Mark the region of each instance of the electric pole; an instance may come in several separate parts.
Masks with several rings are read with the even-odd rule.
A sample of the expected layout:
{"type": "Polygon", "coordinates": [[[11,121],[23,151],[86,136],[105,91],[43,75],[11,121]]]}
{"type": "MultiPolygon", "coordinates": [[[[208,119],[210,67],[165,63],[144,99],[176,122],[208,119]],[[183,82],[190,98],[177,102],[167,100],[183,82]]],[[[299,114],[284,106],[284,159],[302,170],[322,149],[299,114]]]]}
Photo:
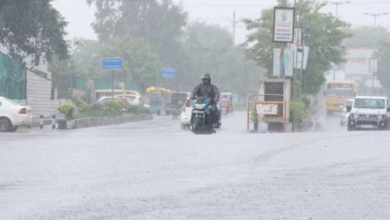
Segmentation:
{"type": "Polygon", "coordinates": [[[337,19],[338,15],[338,7],[339,5],[351,3],[351,1],[345,1],[341,2],[328,2],[336,6],[336,16],[335,16],[337,19]]]}
{"type": "Polygon", "coordinates": [[[236,21],[236,13],[235,8],[233,14],[233,18],[232,22],[230,19],[228,19],[229,21],[232,25],[233,30],[232,31],[233,39],[233,43],[235,46],[235,37],[236,25],[241,21],[236,21]]]}
{"type": "Polygon", "coordinates": [[[374,31],[376,28],[376,18],[383,15],[387,15],[389,13],[362,13],[365,15],[374,17],[374,31]]]}

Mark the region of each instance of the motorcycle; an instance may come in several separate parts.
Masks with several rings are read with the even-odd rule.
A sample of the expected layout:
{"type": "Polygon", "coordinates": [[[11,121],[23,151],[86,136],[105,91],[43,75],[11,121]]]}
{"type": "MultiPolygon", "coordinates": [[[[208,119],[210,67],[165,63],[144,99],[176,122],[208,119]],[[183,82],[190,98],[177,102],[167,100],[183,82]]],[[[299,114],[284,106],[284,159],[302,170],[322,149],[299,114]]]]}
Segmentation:
{"type": "Polygon", "coordinates": [[[212,106],[210,105],[211,101],[209,98],[201,97],[199,97],[195,99],[192,112],[192,129],[195,134],[212,134],[213,132],[213,124],[211,116],[211,110],[210,110],[212,106]]]}

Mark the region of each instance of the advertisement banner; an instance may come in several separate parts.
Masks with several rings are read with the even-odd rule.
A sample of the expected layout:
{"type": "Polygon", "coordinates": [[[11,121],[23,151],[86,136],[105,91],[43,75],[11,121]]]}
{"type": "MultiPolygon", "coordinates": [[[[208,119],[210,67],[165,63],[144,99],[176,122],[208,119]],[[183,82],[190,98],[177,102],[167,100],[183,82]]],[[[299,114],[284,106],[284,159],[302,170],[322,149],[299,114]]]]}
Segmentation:
{"type": "Polygon", "coordinates": [[[282,7],[275,7],[274,10],[274,22],[273,37],[273,41],[275,42],[288,43],[292,43],[294,40],[294,24],[295,10],[294,8],[282,7]]]}
{"type": "Polygon", "coordinates": [[[373,56],[375,52],[378,49],[374,48],[347,48],[346,57],[347,62],[345,64],[345,70],[346,74],[366,74],[370,73],[370,60],[373,56]]]}
{"type": "MultiPolygon", "coordinates": [[[[286,77],[293,76],[294,62],[294,51],[291,49],[285,49],[284,52],[284,61],[285,75],[286,77]]],[[[281,49],[277,48],[274,49],[273,62],[273,76],[280,76],[280,61],[281,49]]]]}
{"type": "Polygon", "coordinates": [[[274,104],[257,104],[256,107],[257,113],[261,115],[266,115],[264,114],[271,115],[276,115],[277,113],[277,111],[278,105],[274,104]]]}

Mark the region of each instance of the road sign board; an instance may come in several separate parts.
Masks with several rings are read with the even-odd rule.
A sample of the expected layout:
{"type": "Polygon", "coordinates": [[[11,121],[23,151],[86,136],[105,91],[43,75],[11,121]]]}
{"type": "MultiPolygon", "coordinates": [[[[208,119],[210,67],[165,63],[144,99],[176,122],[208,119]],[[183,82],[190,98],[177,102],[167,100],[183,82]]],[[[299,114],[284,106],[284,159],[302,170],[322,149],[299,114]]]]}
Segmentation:
{"type": "Polygon", "coordinates": [[[176,69],[170,68],[163,68],[161,71],[161,75],[166,78],[175,78],[176,76],[176,69]]]}
{"type": "Polygon", "coordinates": [[[102,66],[103,70],[109,70],[122,69],[122,59],[120,58],[103,58],[102,61],[102,66]]]}

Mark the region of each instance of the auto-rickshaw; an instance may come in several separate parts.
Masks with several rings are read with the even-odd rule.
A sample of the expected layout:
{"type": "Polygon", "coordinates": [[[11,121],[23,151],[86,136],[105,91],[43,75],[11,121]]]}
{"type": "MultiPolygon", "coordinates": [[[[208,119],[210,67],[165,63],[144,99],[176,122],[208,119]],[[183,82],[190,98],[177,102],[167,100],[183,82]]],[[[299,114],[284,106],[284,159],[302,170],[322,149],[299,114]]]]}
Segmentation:
{"type": "Polygon", "coordinates": [[[220,97],[226,96],[229,99],[230,103],[230,113],[233,113],[235,104],[234,101],[234,97],[233,93],[229,92],[222,92],[224,93],[220,93],[220,97]]]}
{"type": "Polygon", "coordinates": [[[173,118],[177,118],[180,114],[182,108],[186,100],[190,95],[190,93],[188,92],[173,92],[171,95],[171,102],[172,116],[173,118]]]}
{"type": "Polygon", "coordinates": [[[167,103],[169,99],[169,96],[170,90],[158,87],[150,87],[146,89],[146,95],[149,102],[150,109],[151,113],[155,114],[160,115],[163,108],[167,103]]]}

